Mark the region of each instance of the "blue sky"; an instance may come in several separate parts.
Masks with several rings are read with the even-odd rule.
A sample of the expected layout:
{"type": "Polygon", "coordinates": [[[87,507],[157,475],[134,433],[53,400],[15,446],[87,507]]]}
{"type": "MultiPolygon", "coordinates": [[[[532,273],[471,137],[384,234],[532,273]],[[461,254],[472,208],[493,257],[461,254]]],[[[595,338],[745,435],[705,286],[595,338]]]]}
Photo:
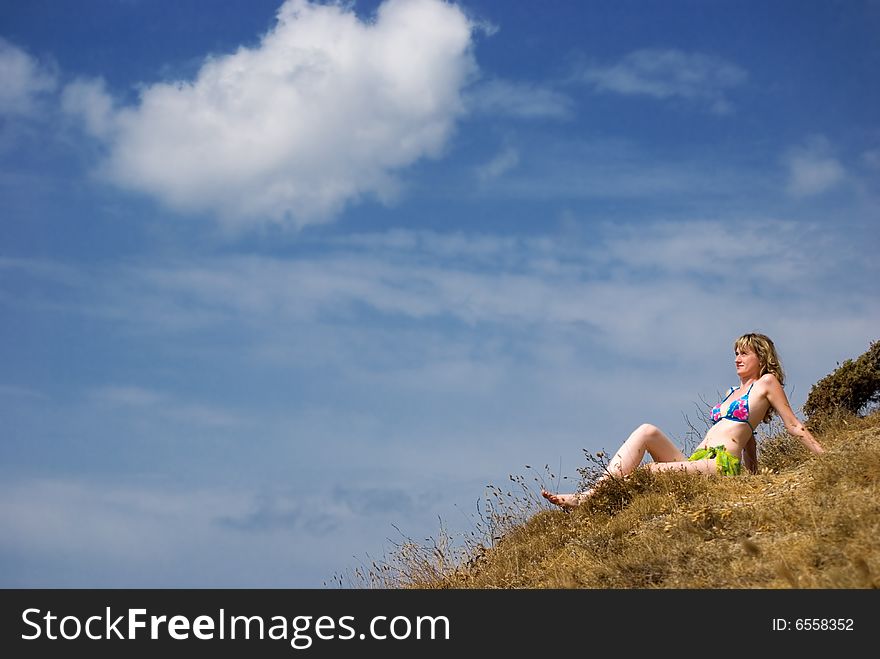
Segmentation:
{"type": "Polygon", "coordinates": [[[93,0],[87,3],[0,1],[0,584],[7,587],[320,587],[403,540],[470,531],[485,487],[544,464],[575,480],[583,450],[614,449],[639,423],[652,422],[683,443],[688,413],[733,383],[732,340],[748,330],[769,333],[781,351],[792,405],[801,406],[812,383],[877,339],[880,305],[876,291],[880,204],[879,6],[878,2],[442,2],[425,0],[350,3],[93,0]]]}

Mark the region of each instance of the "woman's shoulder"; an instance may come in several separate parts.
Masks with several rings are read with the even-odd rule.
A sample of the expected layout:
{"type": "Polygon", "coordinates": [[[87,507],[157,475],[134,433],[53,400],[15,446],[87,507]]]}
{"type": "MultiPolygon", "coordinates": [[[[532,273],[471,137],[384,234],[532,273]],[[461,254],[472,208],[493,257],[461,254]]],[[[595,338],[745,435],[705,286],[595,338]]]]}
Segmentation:
{"type": "Polygon", "coordinates": [[[766,373],[757,380],[756,379],[755,384],[761,391],[767,391],[772,389],[781,388],[781,384],[775,374],[771,373],[766,373]]]}

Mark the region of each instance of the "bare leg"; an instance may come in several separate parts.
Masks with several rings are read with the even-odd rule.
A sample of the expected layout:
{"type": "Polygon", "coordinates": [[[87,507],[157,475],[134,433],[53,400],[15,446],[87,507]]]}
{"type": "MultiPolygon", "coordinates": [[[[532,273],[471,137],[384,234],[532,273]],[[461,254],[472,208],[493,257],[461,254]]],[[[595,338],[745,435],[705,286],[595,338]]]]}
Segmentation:
{"type": "Polygon", "coordinates": [[[541,491],[542,496],[552,503],[562,508],[568,509],[573,508],[579,505],[588,498],[592,490],[584,493],[560,494],[555,494],[543,489],[541,491]]]}
{"type": "Polygon", "coordinates": [[[718,474],[718,467],[715,459],[702,459],[691,461],[657,462],[648,463],[646,466],[650,471],[670,471],[674,470],[685,471],[696,473],[713,474],[718,474]]]}
{"type": "MultiPolygon", "coordinates": [[[[602,477],[600,481],[611,476],[625,476],[636,470],[640,465],[646,453],[650,454],[655,463],[678,463],[679,468],[690,469],[681,465],[692,465],[691,469],[697,465],[687,462],[687,458],[659,428],[650,424],[643,424],[636,429],[621,446],[609,462],[608,473],[602,477]]],[[[554,494],[542,489],[541,494],[550,502],[564,508],[573,508],[584,502],[593,493],[592,489],[584,493],[562,494],[554,494]]]]}

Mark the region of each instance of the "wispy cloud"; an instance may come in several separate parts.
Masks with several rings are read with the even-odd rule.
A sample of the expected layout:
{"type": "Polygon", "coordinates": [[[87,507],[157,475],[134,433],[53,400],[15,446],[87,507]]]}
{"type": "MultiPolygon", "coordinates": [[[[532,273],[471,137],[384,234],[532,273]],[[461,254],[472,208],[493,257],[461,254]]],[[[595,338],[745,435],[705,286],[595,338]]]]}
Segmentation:
{"type": "MultiPolygon", "coordinates": [[[[634,424],[646,420],[681,428],[680,411],[731,374],[723,356],[738,331],[764,330],[776,339],[800,396],[838,360],[864,350],[880,320],[880,308],[871,292],[877,261],[863,241],[835,239],[819,224],[762,217],[585,225],[583,234],[515,236],[475,232],[398,230],[302,240],[293,255],[242,254],[72,266],[20,259],[2,261],[3,272],[23,281],[16,304],[52,308],[59,324],[86,317],[94,338],[167,358],[138,379],[125,375],[103,386],[83,382],[87,395],[63,401],[27,401],[45,409],[31,443],[59,461],[30,467],[63,473],[78,460],[118,482],[1,480],[0,506],[1,581],[8,585],[265,585],[296,584],[298,569],[325,573],[350,562],[352,547],[373,550],[394,524],[423,528],[460,498],[470,504],[482,485],[532,460],[567,451],[578,465],[581,447],[613,449],[634,424]],[[623,390],[646,403],[635,420],[623,390]],[[29,563],[40,568],[37,577],[19,577],[29,563]],[[147,377],[176,383],[174,391],[148,382],[147,377]],[[231,374],[242,374],[248,382],[223,382],[231,374]]],[[[8,450],[7,473],[17,468],[15,447],[8,450]]]]}
{"type": "Polygon", "coordinates": [[[111,385],[95,389],[90,392],[91,399],[100,405],[125,408],[130,412],[145,414],[178,422],[213,428],[227,428],[242,425],[243,419],[223,408],[206,404],[181,401],[178,397],[141,387],[128,385],[123,386],[111,385]]]}
{"type": "MultiPolygon", "coordinates": [[[[538,143],[523,140],[515,146],[520,159],[515,170],[508,170],[507,176],[484,179],[478,194],[518,199],[558,200],[563,199],[630,199],[653,205],[662,204],[670,199],[685,199],[689,205],[707,201],[709,208],[716,208],[720,199],[742,197],[744,193],[777,192],[768,188],[764,173],[731,160],[720,160],[714,152],[710,163],[705,154],[684,149],[678,152],[667,151],[659,154],[629,140],[617,139],[580,139],[572,137],[564,141],[548,139],[538,143]]],[[[472,190],[464,189],[463,194],[473,194],[472,190]]]]}
{"type": "Polygon", "coordinates": [[[98,81],[78,81],[65,88],[64,108],[83,118],[88,129],[106,141],[109,154],[101,169],[107,178],[121,186],[146,193],[182,212],[208,212],[219,216],[228,227],[239,228],[272,221],[297,227],[331,220],[340,209],[366,195],[389,201],[397,192],[396,172],[420,159],[440,156],[464,107],[460,92],[476,69],[470,49],[474,27],[458,7],[438,0],[385,0],[372,21],[361,21],[348,5],[287,0],[278,11],[276,24],[255,47],[241,47],[233,54],[207,57],[195,79],[145,85],[136,107],[118,107],[98,81]]]}
{"type": "Polygon", "coordinates": [[[392,487],[356,486],[317,488],[240,487],[229,482],[200,487],[181,483],[92,481],[79,478],[11,479],[0,482],[0,552],[6,560],[0,562],[0,583],[5,587],[162,587],[204,587],[220,583],[230,587],[318,587],[320,578],[329,579],[352,562],[354,553],[376,550],[393,531],[388,515],[409,531],[411,522],[418,525],[420,534],[434,528],[437,494],[423,489],[417,495],[392,487]]]}
{"type": "Polygon", "coordinates": [[[118,111],[103,79],[78,79],[65,85],[61,94],[61,109],[64,114],[81,118],[87,131],[94,136],[104,139],[112,139],[117,118],[116,113],[118,111]]]}
{"type": "Polygon", "coordinates": [[[644,49],[630,53],[617,62],[605,64],[594,63],[583,64],[575,74],[575,78],[601,91],[630,95],[642,95],[660,99],[666,99],[676,97],[695,102],[706,103],[711,111],[718,114],[728,114],[733,108],[726,96],[728,91],[746,82],[748,78],[747,72],[735,64],[716,56],[673,49],[644,49]]]}
{"type": "Polygon", "coordinates": [[[517,150],[512,147],[506,147],[489,161],[476,169],[477,178],[483,182],[498,178],[517,166],[519,162],[519,154],[517,150]]]}
{"type": "Polygon", "coordinates": [[[15,45],[0,37],[0,116],[23,116],[33,113],[39,106],[42,97],[56,89],[58,83],[57,74],[52,67],[43,64],[15,45]]]}
{"type": "Polygon", "coordinates": [[[818,195],[833,189],[846,179],[847,173],[839,161],[831,155],[831,146],[827,139],[822,136],[814,136],[808,140],[805,145],[792,149],[785,155],[784,160],[788,173],[787,192],[794,197],[799,198],[818,195]]]}
{"type": "Polygon", "coordinates": [[[424,502],[420,505],[414,498],[412,493],[401,488],[385,487],[362,487],[338,486],[334,489],[333,496],[337,501],[346,504],[355,515],[370,515],[394,513],[402,515],[408,514],[418,507],[424,507],[424,502]]]}
{"type": "Polygon", "coordinates": [[[246,516],[258,494],[228,486],[201,488],[161,483],[130,483],[96,482],[73,478],[5,480],[0,491],[0,551],[13,562],[0,566],[0,582],[7,587],[23,582],[32,587],[180,587],[220,583],[235,585],[291,586],[304,577],[314,580],[316,563],[329,574],[334,565],[343,565],[347,557],[333,546],[327,547],[320,542],[321,534],[306,532],[311,542],[299,542],[289,529],[274,527],[268,531],[275,537],[268,543],[264,535],[254,542],[253,535],[217,522],[220,518],[246,516]],[[30,564],[39,564],[39,571],[27,575],[30,564]],[[78,570],[70,570],[71,560],[76,562],[78,570]]]}
{"type": "MultiPolygon", "coordinates": [[[[94,277],[81,294],[64,293],[70,306],[131,328],[132,332],[186,333],[216,327],[235,328],[261,347],[297,344],[333,330],[340,340],[321,354],[330,360],[362,362],[364,347],[345,348],[346,326],[369,332],[365,311],[378,323],[412,320],[429,332],[434,323],[454,322],[461,331],[483,327],[525,335],[543,328],[589,328],[592,336],[620,354],[642,354],[662,339],[684,355],[692,349],[674,338],[689,327],[705,331],[706,322],[737,325],[737,315],[721,302],[725,296],[747,296],[754,312],[772,316],[788,304],[792,313],[803,314],[805,305],[815,304],[815,296],[842,276],[826,254],[839,253],[851,268],[871,269],[868,257],[831,241],[827,234],[810,224],[759,218],[733,221],[660,222],[592,231],[587,239],[523,238],[399,231],[355,236],[324,244],[321,254],[286,259],[264,256],[235,256],[145,267],[125,267],[94,277]],[[669,300],[689,300],[687,307],[670,314],[669,300]],[[712,308],[712,320],[703,311],[712,308]],[[738,240],[728,240],[734,230],[738,240]]],[[[104,390],[105,398],[126,404],[159,405],[154,392],[135,389],[104,390]]],[[[838,291],[828,297],[844,315],[872,313],[854,288],[849,302],[838,291]]],[[[389,360],[403,346],[386,346],[389,360]]],[[[304,344],[296,352],[306,359],[310,349],[304,344]]]]}
{"type": "Polygon", "coordinates": [[[3,546],[14,545],[33,552],[53,552],[53,546],[62,541],[66,552],[78,554],[94,552],[103,559],[118,560],[124,556],[132,562],[147,562],[159,556],[170,554],[175,534],[183,529],[201,507],[201,515],[213,510],[217,512],[239,505],[232,494],[189,492],[185,495],[143,486],[123,486],[106,483],[97,485],[82,480],[41,478],[30,480],[16,480],[4,484],[0,518],[3,530],[3,546]]]}
{"type": "Polygon", "coordinates": [[[5,396],[16,398],[47,400],[49,396],[39,391],[37,391],[28,387],[23,387],[15,385],[4,385],[0,384],[0,397],[5,396]]]}
{"type": "Polygon", "coordinates": [[[862,153],[862,161],[869,169],[876,171],[880,170],[880,149],[870,149],[862,153]]]}
{"type": "Polygon", "coordinates": [[[280,529],[296,529],[306,527],[319,532],[315,535],[323,535],[337,527],[337,521],[326,515],[320,515],[319,518],[326,524],[320,529],[313,523],[309,524],[309,516],[314,515],[316,511],[310,509],[301,502],[294,498],[262,495],[252,502],[249,510],[232,515],[224,514],[217,517],[214,521],[217,525],[244,532],[262,532],[280,529]]]}
{"type": "Polygon", "coordinates": [[[308,497],[287,495],[278,492],[256,496],[249,503],[247,512],[233,516],[224,515],[217,518],[216,522],[222,526],[242,531],[266,532],[276,529],[300,529],[308,531],[310,535],[322,537],[332,533],[348,520],[354,518],[378,517],[385,518],[390,514],[398,516],[409,516],[418,507],[424,511],[426,507],[424,499],[421,506],[417,505],[412,493],[401,488],[358,486],[337,486],[326,492],[316,492],[308,497]]]}
{"type": "Polygon", "coordinates": [[[471,112],[499,116],[508,116],[529,119],[545,118],[550,119],[565,119],[571,117],[574,111],[574,104],[571,98],[547,85],[525,82],[518,82],[500,79],[492,79],[478,83],[468,91],[466,98],[467,107],[471,112]]]}

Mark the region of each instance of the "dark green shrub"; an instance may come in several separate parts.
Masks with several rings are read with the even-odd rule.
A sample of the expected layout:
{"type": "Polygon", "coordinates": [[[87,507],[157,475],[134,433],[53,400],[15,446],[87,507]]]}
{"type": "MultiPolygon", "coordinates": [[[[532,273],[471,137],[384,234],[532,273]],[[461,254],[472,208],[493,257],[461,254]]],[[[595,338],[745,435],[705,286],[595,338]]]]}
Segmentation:
{"type": "Polygon", "coordinates": [[[864,411],[869,405],[880,402],[880,340],[871,343],[869,349],[855,360],[848,359],[835,370],[815,384],[811,389],[803,408],[805,414],[809,417],[810,425],[814,427],[820,427],[824,420],[842,412],[857,415],[864,411]]]}

